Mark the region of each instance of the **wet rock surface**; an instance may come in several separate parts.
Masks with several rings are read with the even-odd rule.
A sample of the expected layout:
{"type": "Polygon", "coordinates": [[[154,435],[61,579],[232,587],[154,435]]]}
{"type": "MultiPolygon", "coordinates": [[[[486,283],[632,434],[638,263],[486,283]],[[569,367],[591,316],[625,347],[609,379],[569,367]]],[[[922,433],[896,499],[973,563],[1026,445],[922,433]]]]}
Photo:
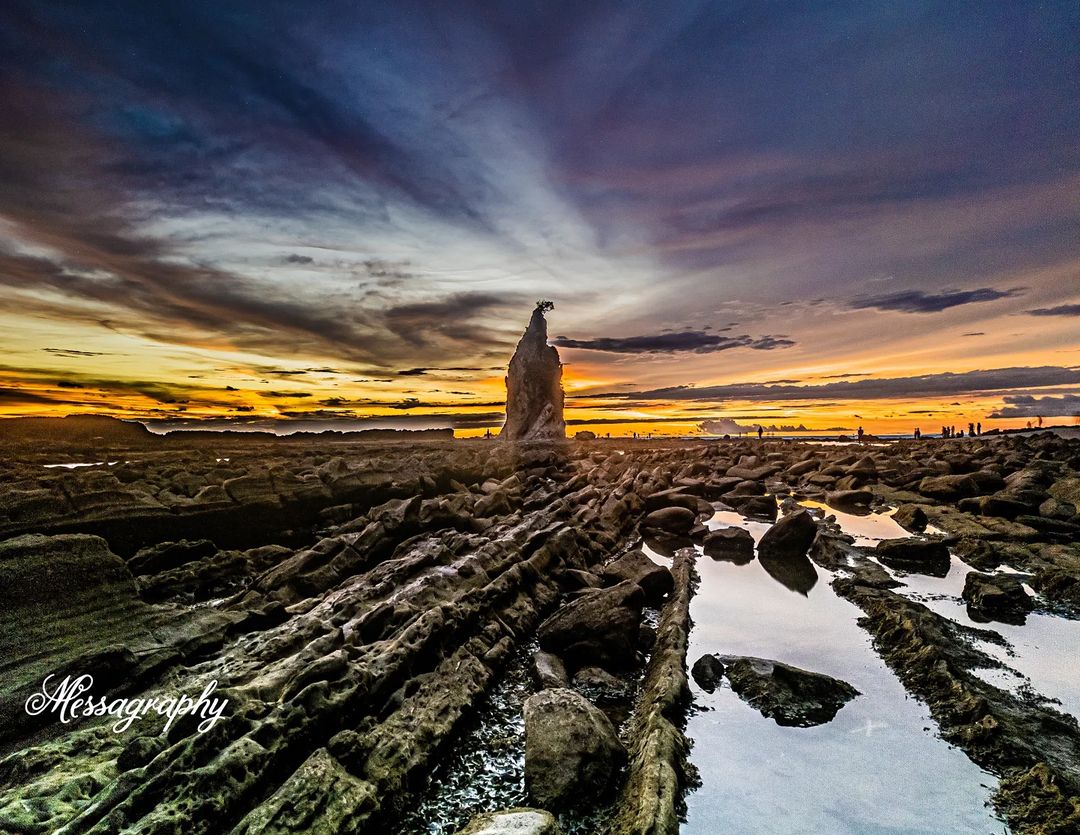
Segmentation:
{"type": "MultiPolygon", "coordinates": [[[[1080,790],[1080,743],[1074,719],[1050,705],[997,688],[971,671],[1000,663],[972,648],[966,631],[895,589],[906,576],[960,559],[979,575],[963,600],[993,619],[1030,606],[1035,614],[1080,614],[1080,548],[1073,530],[1080,491],[1080,443],[1049,435],[897,443],[870,449],[780,442],[569,442],[555,446],[468,441],[403,444],[194,438],[187,442],[126,435],[106,450],[95,440],[15,450],[0,466],[0,832],[391,832],[451,743],[462,734],[516,653],[523,651],[528,688],[568,691],[605,717],[630,757],[625,772],[614,768],[608,786],[616,801],[603,820],[578,825],[553,808],[565,831],[676,832],[682,791],[694,781],[680,721],[688,699],[685,651],[692,569],[685,550],[696,540],[710,556],[737,563],[755,557],[749,534],[702,529],[712,507],[727,506],[756,519],[776,519],[778,496],[786,509],[760,558],[764,571],[800,594],[828,579],[864,613],[863,625],[908,691],[925,700],[944,737],[1001,778],[997,803],[1016,831],[1070,831],[1080,790]],[[96,696],[155,696],[169,691],[198,692],[213,679],[230,702],[223,719],[204,735],[182,721],[165,734],[151,717],[118,734],[97,719],[61,725],[51,716],[28,717],[21,705],[47,675],[94,673],[96,696]],[[895,506],[913,537],[882,547],[854,547],[794,506],[839,491],[870,491],[875,508],[895,506]],[[656,548],[647,565],[635,554],[639,529],[656,548]],[[1019,573],[1037,594],[1020,598],[1004,571],[1019,573]],[[46,468],[45,463],[105,462],[78,469],[46,468]]],[[[439,832],[451,833],[478,813],[520,806],[526,797],[474,799],[439,832]]],[[[728,679],[749,694],[763,678],[725,659],[728,679]]],[[[778,701],[775,710],[800,722],[808,717],[778,701]]]]}
{"type": "Polygon", "coordinates": [[[555,809],[591,801],[608,793],[614,788],[616,776],[626,761],[626,751],[609,719],[588,700],[571,689],[549,689],[528,698],[524,708],[526,748],[525,761],[525,780],[530,797],[542,807],[555,809]]]}
{"type": "Polygon", "coordinates": [[[859,695],[858,691],[847,683],[820,673],[804,670],[778,661],[742,656],[720,656],[725,675],[736,694],[766,717],[771,718],[780,726],[810,727],[831,721],[844,704],[859,695]]]}

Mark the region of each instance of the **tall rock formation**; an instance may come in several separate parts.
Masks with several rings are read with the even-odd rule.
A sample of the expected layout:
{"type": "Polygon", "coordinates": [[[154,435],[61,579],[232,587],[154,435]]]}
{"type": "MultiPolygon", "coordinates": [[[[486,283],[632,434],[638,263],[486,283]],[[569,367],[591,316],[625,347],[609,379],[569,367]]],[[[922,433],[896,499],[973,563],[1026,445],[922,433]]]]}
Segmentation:
{"type": "Polygon", "coordinates": [[[500,437],[507,440],[564,440],[566,433],[563,411],[564,397],[561,381],[562,367],[557,350],[547,344],[547,324],[543,313],[552,307],[549,302],[539,302],[509,364],[506,380],[507,393],[506,418],[500,437]]]}

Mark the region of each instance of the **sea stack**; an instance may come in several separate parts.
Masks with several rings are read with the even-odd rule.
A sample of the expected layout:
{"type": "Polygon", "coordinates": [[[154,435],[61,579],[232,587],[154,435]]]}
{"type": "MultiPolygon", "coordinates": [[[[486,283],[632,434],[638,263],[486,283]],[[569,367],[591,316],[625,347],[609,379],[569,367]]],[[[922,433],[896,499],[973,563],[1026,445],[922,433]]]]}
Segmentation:
{"type": "Polygon", "coordinates": [[[563,413],[564,397],[561,381],[562,366],[557,350],[547,344],[547,325],[544,313],[554,307],[550,302],[539,301],[510,361],[506,378],[507,395],[506,418],[500,437],[505,440],[564,440],[566,433],[563,413]]]}

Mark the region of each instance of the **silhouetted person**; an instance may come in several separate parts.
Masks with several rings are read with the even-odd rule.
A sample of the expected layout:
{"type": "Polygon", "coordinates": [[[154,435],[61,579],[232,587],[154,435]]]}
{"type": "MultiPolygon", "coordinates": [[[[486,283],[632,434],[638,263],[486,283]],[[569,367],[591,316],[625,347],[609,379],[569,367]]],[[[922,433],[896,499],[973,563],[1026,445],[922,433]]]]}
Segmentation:
{"type": "Polygon", "coordinates": [[[1037,424],[1040,429],[1043,425],[1043,419],[1040,415],[1037,418],[1037,424]]]}
{"type": "Polygon", "coordinates": [[[975,426],[973,422],[969,422],[968,427],[968,436],[970,437],[974,436],[975,432],[975,426]]]}
{"type": "Polygon", "coordinates": [[[858,442],[862,444],[863,440],[864,432],[863,427],[859,426],[857,430],[857,434],[858,442]]]}
{"type": "Polygon", "coordinates": [[[980,436],[981,436],[982,432],[981,427],[981,422],[978,422],[976,427],[977,431],[976,434],[980,436]]]}
{"type": "Polygon", "coordinates": [[[757,433],[759,440],[759,442],[762,438],[763,434],[763,430],[762,426],[759,425],[757,429],[757,433]]]}
{"type": "Polygon", "coordinates": [[[961,438],[965,437],[963,428],[958,432],[958,437],[961,438]]]}
{"type": "Polygon", "coordinates": [[[920,440],[921,438],[921,431],[917,426],[914,431],[914,439],[916,440],[920,440]]]}

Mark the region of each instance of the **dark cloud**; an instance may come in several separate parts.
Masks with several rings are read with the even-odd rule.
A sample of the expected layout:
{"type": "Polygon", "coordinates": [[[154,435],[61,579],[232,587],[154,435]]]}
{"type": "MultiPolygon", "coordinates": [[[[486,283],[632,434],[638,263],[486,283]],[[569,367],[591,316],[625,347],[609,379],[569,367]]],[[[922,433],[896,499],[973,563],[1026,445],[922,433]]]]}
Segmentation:
{"type": "Polygon", "coordinates": [[[790,401],[822,396],[843,400],[867,400],[948,396],[994,392],[1003,390],[1068,385],[1080,382],[1080,368],[1045,367],[1016,367],[955,373],[951,372],[895,378],[867,379],[811,385],[771,385],[763,383],[748,383],[697,387],[684,385],[636,392],[615,392],[592,396],[597,398],[672,401],[728,401],[737,400],[790,401]]]}
{"type": "Polygon", "coordinates": [[[981,336],[985,335],[985,332],[979,331],[975,331],[973,332],[966,332],[961,334],[962,337],[972,337],[981,336]]]}
{"type": "Polygon", "coordinates": [[[315,261],[312,257],[292,253],[284,258],[284,262],[288,264],[295,264],[306,265],[311,264],[315,261]]]}
{"type": "Polygon", "coordinates": [[[1038,316],[1080,316],[1080,304],[1065,304],[1048,308],[1039,308],[1026,311],[1029,315],[1038,316]]]}
{"type": "Polygon", "coordinates": [[[1060,396],[1051,395],[1039,397],[1028,395],[1004,396],[1004,405],[989,415],[990,418],[1024,418],[1069,416],[1080,417],[1080,394],[1065,394],[1060,396]]]}
{"type": "Polygon", "coordinates": [[[873,309],[914,313],[928,313],[939,312],[954,307],[968,304],[992,301],[1022,294],[1025,288],[1014,288],[1006,290],[999,290],[992,288],[980,288],[969,290],[951,290],[938,293],[929,293],[918,290],[907,290],[881,295],[854,299],[847,304],[854,309],[873,309]]]}
{"type": "Polygon", "coordinates": [[[690,352],[695,353],[709,353],[744,347],[760,350],[770,350],[794,346],[796,342],[781,336],[752,337],[747,335],[731,337],[720,336],[703,331],[687,331],[674,333],[663,333],[647,336],[621,337],[604,337],[581,340],[560,336],[552,340],[552,344],[560,347],[616,353],[637,354],[690,352]]]}
{"type": "Polygon", "coordinates": [[[308,398],[314,396],[308,392],[269,391],[259,391],[258,394],[263,397],[268,398],[288,399],[303,398],[308,398]]]}
{"type": "Polygon", "coordinates": [[[104,352],[87,351],[63,348],[56,348],[48,347],[41,350],[57,356],[68,358],[93,357],[106,356],[111,354],[104,352]]]}

